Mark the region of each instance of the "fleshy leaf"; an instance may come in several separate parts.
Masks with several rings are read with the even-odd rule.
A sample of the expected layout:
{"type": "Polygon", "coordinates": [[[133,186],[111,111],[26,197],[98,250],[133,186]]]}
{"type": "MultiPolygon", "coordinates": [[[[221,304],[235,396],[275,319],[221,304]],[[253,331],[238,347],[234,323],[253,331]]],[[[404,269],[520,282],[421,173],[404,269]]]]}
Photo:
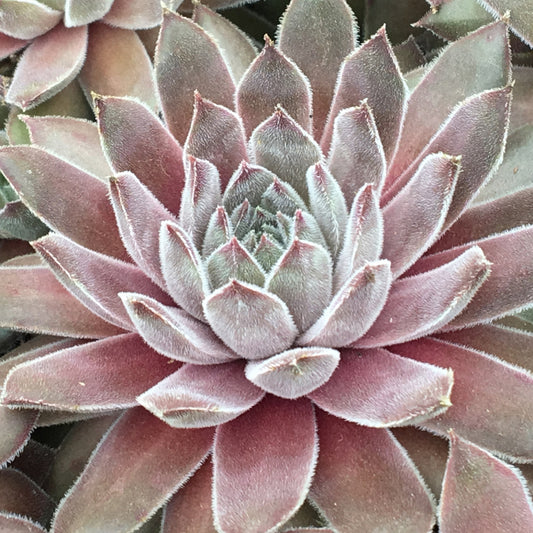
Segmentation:
{"type": "Polygon", "coordinates": [[[106,97],[96,97],[95,102],[95,110],[104,150],[116,172],[130,171],[173,213],[179,213],[180,199],[185,180],[181,148],[159,120],[144,104],[128,98],[106,97]]]}
{"type": "Polygon", "coordinates": [[[317,410],[317,416],[320,441],[320,454],[309,497],[319,508],[334,530],[340,533],[350,533],[354,531],[393,531],[397,533],[427,532],[432,530],[435,521],[432,498],[410,458],[389,431],[381,429],[369,428],[344,421],[317,410]]]}
{"type": "Polygon", "coordinates": [[[266,35],[264,49],[251,65],[244,75],[237,89],[236,102],[238,112],[243,118],[246,133],[249,137],[256,127],[271,116],[277,105],[282,106],[292,118],[296,121],[307,131],[311,131],[312,121],[312,98],[309,83],[296,64],[275,47],[273,42],[266,35]]]}
{"type": "Polygon", "coordinates": [[[506,23],[510,25],[511,30],[530,46],[533,46],[533,32],[531,27],[532,21],[532,13],[529,5],[521,0],[484,0],[480,3],[489,11],[492,16],[496,16],[505,19],[506,23]]]}
{"type": "Polygon", "coordinates": [[[160,232],[160,252],[162,272],[170,295],[178,305],[196,318],[204,320],[202,302],[209,289],[207,278],[202,266],[201,259],[192,241],[182,228],[177,224],[167,222],[162,224],[160,232]]]}
{"type": "Polygon", "coordinates": [[[31,39],[43,35],[59,23],[62,17],[62,13],[47,6],[43,3],[32,0],[3,0],[2,5],[2,16],[0,19],[0,31],[5,34],[19,39],[31,39]]]}
{"type": "Polygon", "coordinates": [[[283,253],[283,250],[280,245],[276,243],[273,239],[268,237],[263,233],[254,251],[254,256],[263,268],[265,272],[269,272],[279,259],[283,253]]]}
{"type": "Polygon", "coordinates": [[[350,276],[333,298],[330,304],[324,311],[320,317],[298,340],[299,345],[315,345],[335,347],[349,345],[364,335],[374,322],[383,308],[387,299],[391,281],[390,263],[386,260],[367,264],[350,276]]]}
{"type": "Polygon", "coordinates": [[[95,21],[103,17],[110,9],[113,3],[113,0],[93,0],[89,3],[85,1],[73,0],[65,0],[64,15],[66,26],[71,27],[85,25],[95,21]]]}
{"type": "Polygon", "coordinates": [[[243,357],[250,359],[261,359],[287,349],[293,342],[297,334],[297,330],[286,304],[276,296],[256,286],[243,283],[233,280],[210,295],[204,302],[205,314],[213,330],[230,348],[243,357]]]}
{"type": "Polygon", "coordinates": [[[261,533],[275,530],[290,518],[302,504],[309,488],[318,451],[315,420],[311,403],[304,399],[288,401],[268,395],[261,403],[235,420],[218,427],[213,451],[214,473],[214,484],[213,507],[217,530],[235,533],[261,533]],[[283,448],[283,454],[278,453],[283,448]]]}
{"type": "Polygon", "coordinates": [[[219,206],[212,214],[207,228],[202,246],[202,253],[203,257],[207,257],[219,247],[229,241],[233,232],[233,229],[231,221],[224,207],[219,206]]]}
{"type": "Polygon", "coordinates": [[[339,361],[339,351],[327,348],[294,348],[260,361],[249,361],[246,367],[246,377],[256,385],[264,390],[282,398],[293,399],[306,395],[326,382],[334,371],[339,361]]]}
{"type": "Polygon", "coordinates": [[[524,532],[533,529],[533,505],[522,476],[518,470],[493,456],[484,450],[451,432],[451,449],[444,480],[440,509],[440,530],[444,533],[452,533],[459,530],[478,529],[482,531],[509,531],[524,532]]]}
{"type": "Polygon", "coordinates": [[[305,210],[297,209],[294,214],[294,218],[291,230],[291,235],[292,239],[296,238],[314,243],[322,247],[327,250],[327,245],[321,230],[315,218],[305,210]]]}
{"type": "Polygon", "coordinates": [[[151,28],[160,25],[162,20],[161,3],[157,0],[114,0],[111,8],[103,18],[107,24],[121,28],[134,30],[151,28]]]}
{"type": "Polygon", "coordinates": [[[348,204],[352,202],[358,190],[364,185],[368,183],[373,185],[379,195],[385,179],[386,163],[385,155],[372,112],[365,99],[360,106],[342,110],[335,119],[331,147],[328,159],[328,168],[338,183],[348,204]]]}
{"type": "Polygon", "coordinates": [[[418,423],[445,411],[450,405],[450,397],[453,381],[453,375],[451,371],[433,365],[421,363],[394,354],[386,350],[380,348],[368,350],[343,350],[338,368],[326,384],[308,395],[321,408],[348,421],[371,427],[390,427],[418,423]],[[353,386],[356,379],[357,386],[353,386]]]}
{"type": "Polygon", "coordinates": [[[292,186],[279,180],[276,176],[263,194],[260,205],[269,212],[274,213],[281,213],[288,216],[294,216],[296,209],[306,210],[308,209],[301,198],[292,186]]]}
{"type": "Polygon", "coordinates": [[[60,22],[56,27],[32,43],[25,51],[17,66],[13,79],[6,97],[6,101],[19,106],[24,110],[34,106],[53,96],[70,83],[81,69],[87,49],[87,27],[67,28],[60,22]]]}
{"type": "Polygon", "coordinates": [[[131,319],[139,333],[148,344],[157,351],[175,360],[199,365],[220,363],[232,360],[236,357],[224,346],[207,325],[196,320],[187,313],[177,308],[166,306],[153,299],[141,294],[129,293],[121,293],[121,297],[131,319]]]}
{"type": "Polygon", "coordinates": [[[201,91],[203,96],[217,104],[232,108],[235,88],[233,80],[216,43],[202,28],[188,19],[175,14],[169,11],[165,11],[157,47],[155,62],[156,75],[164,116],[170,130],[180,144],[185,141],[193,113],[194,91],[201,91]]]}
{"type": "Polygon", "coordinates": [[[248,381],[244,374],[244,365],[241,360],[220,365],[210,365],[204,366],[188,364],[138,397],[139,403],[170,426],[180,428],[200,428],[223,424],[241,415],[260,401],[264,395],[263,391],[248,381]]]}
{"type": "Polygon", "coordinates": [[[80,532],[90,530],[132,530],[141,525],[186,481],[198,466],[212,445],[213,431],[209,429],[180,429],[172,428],[141,407],[129,410],[112,427],[96,449],[83,473],[65,498],[59,505],[53,525],[55,531],[66,533],[80,532]],[[88,506],[86,501],[91,501],[92,505],[88,506]],[[99,513],[94,513],[96,507],[99,513]]]}
{"type": "Polygon", "coordinates": [[[2,405],[0,409],[0,465],[4,466],[8,462],[12,460],[28,442],[31,433],[35,426],[39,412],[30,410],[11,409],[2,405]]]}
{"type": "Polygon", "coordinates": [[[0,59],[4,59],[17,52],[26,46],[30,42],[27,40],[14,38],[0,32],[0,59]]]}

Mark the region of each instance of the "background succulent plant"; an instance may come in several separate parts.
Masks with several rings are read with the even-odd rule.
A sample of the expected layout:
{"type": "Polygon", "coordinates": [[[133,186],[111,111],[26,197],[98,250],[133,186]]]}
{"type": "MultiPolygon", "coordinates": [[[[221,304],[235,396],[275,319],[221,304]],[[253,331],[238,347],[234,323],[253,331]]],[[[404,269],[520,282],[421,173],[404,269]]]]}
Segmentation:
{"type": "Polygon", "coordinates": [[[9,527],[41,532],[55,510],[52,532],[148,530],[248,532],[289,531],[306,525],[324,531],[430,531],[438,518],[440,531],[529,531],[533,525],[531,499],[515,463],[532,462],[532,334],[512,326],[527,324],[529,315],[513,316],[533,303],[531,189],[523,138],[531,116],[526,70],[512,70],[506,23],[495,21],[448,45],[428,67],[405,77],[383,27],[358,47],[356,23],[344,0],[292,0],[283,18],[275,45],[268,37],[260,55],[243,32],[204,6],[196,6],[192,20],[166,10],[156,50],[154,102],[161,102],[162,120],[147,103],[128,97],[95,95],[96,123],[70,117],[23,117],[32,144],[0,148],[0,169],[28,208],[54,231],[33,243],[36,254],[15,257],[0,267],[0,326],[42,334],[2,359],[1,458],[10,467],[0,471],[0,485],[8,495],[25,492],[24,505],[9,499],[0,518],[9,527]],[[31,441],[15,461],[36,425],[46,426],[77,420],[45,473],[52,451],[31,441]]]}

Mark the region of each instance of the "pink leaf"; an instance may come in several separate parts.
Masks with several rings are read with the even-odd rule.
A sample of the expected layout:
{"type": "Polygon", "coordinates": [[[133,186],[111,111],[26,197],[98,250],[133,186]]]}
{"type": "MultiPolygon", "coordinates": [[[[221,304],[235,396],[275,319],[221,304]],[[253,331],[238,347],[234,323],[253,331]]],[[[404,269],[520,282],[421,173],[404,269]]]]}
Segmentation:
{"type": "Polygon", "coordinates": [[[435,522],[432,498],[414,465],[404,450],[387,430],[369,428],[346,422],[317,410],[320,453],[310,496],[328,520],[332,528],[339,533],[351,533],[355,531],[393,531],[397,533],[427,532],[431,530],[435,522]]]}
{"type": "Polygon", "coordinates": [[[233,232],[233,229],[231,221],[224,207],[218,206],[211,216],[202,245],[202,256],[207,257],[219,247],[229,241],[233,232]]]}
{"type": "Polygon", "coordinates": [[[31,0],[3,0],[2,5],[2,16],[0,20],[0,31],[10,36],[20,39],[33,39],[46,33],[59,23],[63,14],[59,11],[51,8],[42,3],[31,0]]]}
{"type": "Polygon", "coordinates": [[[0,465],[4,466],[19,454],[30,438],[30,435],[35,426],[35,423],[38,417],[38,411],[32,410],[11,409],[1,404],[0,409],[0,465]]]}
{"type": "Polygon", "coordinates": [[[303,502],[309,488],[318,451],[314,415],[311,403],[304,399],[288,401],[268,395],[259,405],[235,420],[220,426],[217,430],[213,454],[214,470],[214,487],[213,506],[217,530],[239,533],[261,533],[277,529],[293,515],[303,502]]]}
{"type": "Polygon", "coordinates": [[[93,0],[89,3],[77,0],[66,0],[64,10],[65,24],[70,27],[85,25],[95,21],[103,17],[110,9],[113,3],[113,0],[93,0]]]}
{"type": "Polygon", "coordinates": [[[10,533],[46,533],[46,530],[38,524],[27,518],[25,518],[15,514],[3,513],[0,512],[0,528],[2,528],[10,533]]]}
{"type": "Polygon", "coordinates": [[[18,39],[2,33],[0,33],[0,59],[3,59],[17,52],[26,46],[30,41],[23,39],[18,39]]]}
{"type": "Polygon", "coordinates": [[[247,380],[244,374],[244,365],[242,360],[218,365],[201,366],[188,364],[138,397],[139,403],[170,426],[180,428],[199,428],[219,425],[234,419],[250,409],[263,398],[264,392],[247,380]]]}
{"type": "Polygon", "coordinates": [[[148,519],[187,479],[196,469],[211,447],[213,433],[211,429],[181,429],[172,428],[142,408],[134,408],[125,413],[110,430],[94,452],[86,468],[69,493],[60,503],[53,525],[55,531],[66,533],[78,532],[92,528],[101,531],[135,529],[148,519]],[[88,506],[86,501],[91,501],[92,505],[88,506]],[[99,513],[94,513],[96,507],[99,513]]]}
{"type": "Polygon", "coordinates": [[[158,0],[114,0],[113,4],[107,14],[103,17],[103,21],[112,26],[134,30],[151,28],[160,25],[162,20],[161,5],[158,0]]]}

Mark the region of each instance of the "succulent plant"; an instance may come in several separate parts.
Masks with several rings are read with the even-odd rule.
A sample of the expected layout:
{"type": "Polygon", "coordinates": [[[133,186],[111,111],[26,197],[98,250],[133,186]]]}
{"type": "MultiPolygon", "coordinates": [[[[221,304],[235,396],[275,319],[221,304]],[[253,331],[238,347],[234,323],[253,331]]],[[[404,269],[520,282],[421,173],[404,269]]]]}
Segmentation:
{"type": "MultiPolygon", "coordinates": [[[[268,38],[259,56],[244,33],[204,6],[196,6],[193,20],[165,11],[155,58],[155,77],[163,119],[135,98],[95,95],[96,123],[65,117],[25,117],[33,145],[0,147],[0,168],[24,203],[54,231],[32,244],[37,253],[14,258],[0,267],[0,326],[64,338],[37,337],[2,360],[1,455],[6,463],[21,449],[35,426],[80,420],[57,453],[48,488],[60,500],[51,526],[54,533],[135,531],[164,506],[161,531],[198,532],[351,531],[430,532],[437,520],[441,533],[508,530],[525,533],[533,528],[533,507],[521,473],[508,462],[533,462],[532,334],[494,322],[533,304],[532,195],[521,134],[528,126],[528,95],[515,94],[518,113],[511,116],[512,75],[506,23],[494,22],[450,44],[409,88],[383,28],[358,47],[355,20],[344,0],[292,0],[281,22],[276,45],[268,38]],[[431,432],[450,441],[446,473],[416,450],[431,432]],[[313,522],[291,519],[308,499],[321,516],[313,522]],[[75,484],[71,466],[90,456],[75,484]],[[509,131],[509,154],[500,166],[509,131]]],[[[41,532],[40,525],[4,512],[0,522],[41,532]]],[[[29,484],[9,472],[9,487],[29,484]]]]}

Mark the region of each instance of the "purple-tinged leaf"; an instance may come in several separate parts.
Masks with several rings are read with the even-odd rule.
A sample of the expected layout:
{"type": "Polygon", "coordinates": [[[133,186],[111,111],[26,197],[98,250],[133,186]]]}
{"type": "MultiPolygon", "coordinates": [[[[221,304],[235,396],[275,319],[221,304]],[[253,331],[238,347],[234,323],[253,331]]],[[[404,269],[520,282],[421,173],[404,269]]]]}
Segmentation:
{"type": "Polygon", "coordinates": [[[252,160],[273,172],[283,181],[289,183],[304,200],[308,201],[309,197],[307,189],[306,172],[309,167],[323,159],[319,146],[307,132],[281,108],[278,108],[273,115],[254,130],[250,140],[250,147],[252,160]]]}
{"type": "Polygon", "coordinates": [[[144,46],[135,31],[111,27],[106,24],[96,23],[90,25],[89,36],[89,42],[85,62],[80,74],[80,83],[87,96],[93,93],[109,96],[126,96],[136,98],[152,109],[156,109],[160,106],[157,98],[152,64],[144,46]],[[110,54],[109,50],[114,50],[114,54],[110,54]]]}
{"type": "Polygon", "coordinates": [[[531,105],[533,101],[533,96],[531,92],[531,84],[533,80],[533,68],[524,66],[513,66],[512,71],[512,79],[514,80],[513,95],[513,110],[510,121],[510,132],[513,132],[520,128],[533,122],[533,106],[531,105]]]}
{"type": "MultiPolygon", "coordinates": [[[[510,78],[510,53],[506,24],[502,21],[484,27],[449,45],[433,64],[410,96],[398,150],[388,178],[394,178],[404,171],[423,149],[457,105],[467,98],[483,91],[508,85],[510,78]]],[[[460,127],[458,134],[464,138],[464,132],[473,128],[471,127],[460,127]]],[[[440,148],[443,152],[458,155],[465,154],[440,148]]]]}
{"type": "Polygon", "coordinates": [[[0,309],[0,326],[17,330],[80,338],[100,338],[119,333],[123,330],[112,325],[93,314],[59,283],[53,273],[47,267],[5,267],[0,270],[0,298],[2,302],[0,309]]]}
{"type": "Polygon", "coordinates": [[[498,166],[503,156],[509,116],[512,86],[485,92],[466,100],[460,104],[445,123],[411,165],[389,188],[382,199],[382,203],[388,202],[411,178],[428,154],[440,152],[461,157],[461,172],[457,181],[454,194],[443,229],[446,229],[457,220],[463,211],[498,166]]]}
{"type": "Polygon", "coordinates": [[[212,444],[213,433],[212,429],[180,429],[172,428],[141,407],[129,410],[111,428],[93,454],[86,468],[71,490],[59,505],[52,529],[57,532],[70,533],[94,530],[104,531],[109,530],[122,531],[135,529],[148,519],[190,476],[196,469],[208,452],[212,444]],[[91,501],[92,505],[88,506],[86,501],[91,501]],[[94,513],[96,507],[99,513],[94,513]]]}
{"type": "Polygon", "coordinates": [[[357,29],[353,14],[344,0],[329,0],[325,2],[321,0],[298,0],[290,3],[283,17],[279,31],[279,46],[282,51],[295,61],[309,79],[313,95],[313,120],[316,137],[319,138],[326,121],[336,84],[337,75],[343,60],[354,50],[357,29]]]}
{"type": "Polygon", "coordinates": [[[37,147],[23,146],[8,146],[0,149],[0,170],[5,175],[24,203],[49,226],[80,244],[100,252],[123,258],[127,256],[114,221],[113,211],[108,199],[105,184],[96,177],[37,147]]]}
{"type": "Polygon", "coordinates": [[[161,3],[157,0],[114,0],[111,8],[103,18],[103,21],[112,26],[127,29],[137,30],[151,28],[161,25],[162,17],[161,3]]]}
{"type": "Polygon", "coordinates": [[[66,27],[72,27],[85,25],[95,21],[103,17],[110,9],[113,3],[113,0],[93,0],[89,3],[85,1],[73,0],[66,0],[64,7],[64,16],[66,27]]]}
{"type": "Polygon", "coordinates": [[[332,285],[332,263],[329,253],[321,246],[311,242],[303,241],[295,237],[292,242],[269,273],[265,286],[268,291],[276,295],[285,302],[297,327],[300,332],[306,331],[319,317],[331,299],[332,285]]]}
{"type": "Polygon", "coordinates": [[[48,445],[40,443],[36,440],[30,439],[19,455],[11,462],[10,467],[14,468],[25,474],[39,486],[43,486],[50,470],[51,464],[55,457],[56,450],[48,445]]]}
{"type": "Polygon", "coordinates": [[[205,159],[212,163],[217,169],[220,175],[222,190],[224,190],[234,172],[242,161],[247,161],[247,152],[245,135],[241,119],[238,115],[226,108],[203,98],[196,92],[193,118],[184,147],[186,153],[199,159],[205,159]]]}
{"type": "Polygon", "coordinates": [[[247,380],[244,374],[244,364],[241,360],[224,364],[203,366],[192,364],[188,364],[138,397],[139,403],[170,426],[180,428],[195,428],[217,426],[234,419],[250,409],[262,399],[265,393],[247,380]]]}
{"type": "Polygon", "coordinates": [[[240,81],[243,75],[257,55],[256,49],[250,38],[241,30],[225,18],[206,7],[207,6],[198,3],[194,5],[193,21],[203,28],[216,42],[233,78],[236,83],[240,81]]]}
{"type": "MultiPolygon", "coordinates": [[[[444,330],[457,329],[474,325],[483,322],[488,322],[496,318],[517,312],[532,305],[533,299],[533,288],[531,281],[533,274],[533,256],[531,244],[533,235],[533,226],[525,226],[475,242],[492,264],[489,278],[463,313],[450,323],[445,326],[444,330]]],[[[422,258],[415,266],[416,272],[424,271],[453,260],[472,245],[468,244],[422,258]]]]}
{"type": "Polygon", "coordinates": [[[322,149],[326,152],[329,148],[332,138],[334,120],[342,109],[358,106],[362,100],[367,100],[369,106],[373,113],[386,158],[390,162],[396,147],[405,110],[407,94],[407,88],[383,26],[374,36],[358,48],[343,61],[337,83],[336,90],[331,109],[321,142],[322,149]],[[386,92],[382,89],[387,86],[386,92]]]}
{"type": "Polygon", "coordinates": [[[433,243],[439,237],[441,228],[446,219],[460,171],[460,159],[440,153],[429,155],[424,159],[414,175],[404,188],[383,208],[384,238],[382,256],[390,260],[393,275],[396,279],[411,266],[433,243]]]}
{"type": "Polygon", "coordinates": [[[360,106],[342,110],[335,119],[332,140],[328,160],[328,167],[341,189],[348,204],[352,202],[358,190],[367,183],[372,184],[379,195],[385,180],[386,164],[385,155],[371,109],[365,98],[360,106]]]}
{"type": "Polygon", "coordinates": [[[137,334],[125,334],[58,351],[35,360],[23,363],[12,369],[6,380],[2,397],[3,404],[52,410],[83,412],[97,412],[123,409],[137,405],[136,397],[169,375],[179,367],[177,361],[170,365],[168,359],[149,348],[137,334]]]}
{"type": "Polygon", "coordinates": [[[232,237],[228,243],[223,245],[210,255],[206,263],[207,272],[212,289],[216,289],[224,285],[232,279],[234,279],[263,287],[265,280],[265,274],[261,266],[256,260],[240,243],[236,237],[232,237]]]}
{"type": "Polygon", "coordinates": [[[259,263],[263,268],[265,272],[269,272],[279,259],[283,253],[283,250],[280,245],[263,233],[255,249],[253,254],[259,263]]]}
{"type": "Polygon", "coordinates": [[[326,240],[333,258],[337,256],[343,242],[345,229],[348,218],[347,208],[345,199],[339,185],[325,166],[321,163],[317,163],[309,168],[306,173],[307,187],[309,194],[309,203],[311,212],[315,218],[326,240]]]}
{"type": "Polygon", "coordinates": [[[367,264],[350,276],[335,295],[318,320],[298,339],[298,345],[316,345],[334,347],[349,345],[365,334],[377,318],[386,302],[390,287],[391,281],[390,263],[386,260],[367,264]]]}
{"type": "MultiPolygon", "coordinates": [[[[12,513],[17,515],[21,515],[45,526],[52,516],[55,504],[49,496],[32,480],[24,474],[12,468],[5,468],[0,470],[0,506],[2,513],[12,513]]],[[[12,530],[3,530],[7,532],[12,530]]]]}
{"type": "Polygon", "coordinates": [[[414,38],[412,33],[405,41],[394,46],[393,50],[401,70],[405,74],[417,68],[425,65],[426,61],[424,54],[414,38]]]}
{"type": "Polygon", "coordinates": [[[2,0],[2,15],[0,19],[0,31],[5,34],[19,39],[33,39],[44,34],[53,28],[61,21],[62,15],[60,11],[50,8],[43,3],[32,0],[2,0]]]}
{"type": "Polygon", "coordinates": [[[470,248],[456,258],[433,270],[414,276],[402,279],[393,283],[383,310],[366,334],[356,342],[357,347],[370,348],[403,342],[429,334],[441,328],[462,312],[471,301],[479,288],[485,281],[489,275],[491,263],[485,256],[481,248],[475,246],[470,248]]]}
{"type": "Polygon", "coordinates": [[[494,531],[514,531],[518,533],[526,533],[533,529],[533,505],[523,477],[517,469],[505,463],[479,447],[451,432],[451,449],[443,485],[442,496],[439,511],[439,524],[441,533],[452,533],[465,530],[494,531]]]}
{"type": "Polygon", "coordinates": [[[7,102],[19,106],[24,110],[34,106],[53,96],[66,86],[74,79],[81,69],[87,49],[87,27],[71,28],[65,28],[61,22],[56,27],[30,44],[19,61],[6,98],[7,102]]]}
{"type": "Polygon", "coordinates": [[[123,172],[109,179],[109,194],[122,240],[130,256],[157,285],[164,288],[165,284],[161,271],[159,252],[159,235],[161,224],[166,221],[175,222],[175,218],[131,172],[123,172]]]}
{"type": "Polygon", "coordinates": [[[405,344],[393,347],[394,352],[416,360],[450,368],[454,371],[454,384],[451,398],[452,406],[443,414],[431,420],[424,421],[421,425],[431,431],[445,436],[449,428],[453,428],[466,438],[491,451],[523,461],[530,461],[533,457],[533,375],[524,369],[507,363],[494,356],[444,341],[432,339],[422,339],[405,344]]]}
{"type": "Polygon", "coordinates": [[[159,120],[144,104],[128,98],[96,97],[94,103],[103,147],[115,171],[130,171],[173,213],[179,213],[180,199],[185,180],[181,148],[159,120]]]}
{"type": "Polygon", "coordinates": [[[164,14],[163,21],[156,51],[155,64],[156,77],[161,99],[164,116],[170,130],[181,144],[185,141],[193,113],[194,91],[201,91],[203,96],[217,104],[232,108],[235,86],[227,66],[215,41],[199,26],[187,18],[175,14],[167,10],[164,14]]]}
{"type": "Polygon", "coordinates": [[[321,230],[315,218],[305,210],[297,209],[294,214],[294,219],[290,233],[292,238],[292,239],[299,238],[297,239],[308,241],[319,245],[327,250],[327,245],[321,230]]]}
{"type": "Polygon", "coordinates": [[[202,245],[202,253],[203,257],[207,257],[219,247],[229,241],[233,232],[233,229],[231,221],[224,207],[219,206],[213,213],[209,221],[209,222],[202,245]]]}
{"type": "Polygon", "coordinates": [[[1,528],[10,533],[46,533],[46,530],[40,525],[27,518],[22,517],[16,514],[13,514],[0,512],[0,528],[1,528]]]}
{"type": "Polygon", "coordinates": [[[158,352],[166,356],[176,360],[197,365],[222,363],[233,360],[237,357],[218,339],[207,325],[194,319],[187,313],[177,308],[163,305],[157,301],[141,294],[129,293],[121,293],[121,298],[132,321],[145,342],[158,352]]]}
{"type": "Polygon", "coordinates": [[[531,26],[532,20],[532,12],[528,3],[521,0],[483,0],[479,3],[494,17],[502,18],[510,28],[517,36],[531,47],[533,44],[533,34],[531,26]]]}
{"type": "Polygon", "coordinates": [[[131,322],[118,296],[118,292],[131,291],[138,291],[162,300],[168,302],[168,296],[150,281],[142,271],[135,266],[90,250],[81,246],[58,234],[51,234],[33,243],[34,247],[60,282],[84,305],[96,315],[110,323],[126,329],[132,329],[131,322]]]}
{"type": "Polygon", "coordinates": [[[391,433],[383,429],[368,428],[344,421],[317,410],[317,415],[319,434],[320,454],[310,493],[311,500],[317,505],[334,530],[340,533],[350,533],[356,531],[393,531],[397,533],[427,532],[432,530],[435,521],[432,498],[410,458],[391,433]]]}
{"type": "Polygon", "coordinates": [[[0,59],[4,59],[12,54],[13,54],[25,47],[30,41],[23,39],[18,39],[2,33],[0,33],[0,59]]]}
{"type": "Polygon", "coordinates": [[[286,304],[276,296],[256,286],[233,280],[210,295],[204,302],[204,309],[206,317],[215,333],[232,349],[244,358],[255,360],[264,358],[289,348],[297,335],[297,330],[286,304]]]}
{"type": "Polygon", "coordinates": [[[341,360],[338,367],[326,384],[311,393],[309,397],[322,409],[345,420],[366,426],[382,428],[418,423],[445,411],[450,405],[450,397],[453,381],[453,375],[451,371],[433,365],[421,363],[394,354],[386,350],[378,348],[369,350],[341,350],[341,360]]]}
{"type": "Polygon", "coordinates": [[[95,123],[86,120],[68,117],[50,116],[19,116],[28,129],[32,144],[36,144],[70,163],[79,167],[91,174],[103,178],[111,175],[113,171],[105,157],[101,145],[97,127],[95,123]]]}
{"type": "Polygon", "coordinates": [[[268,395],[260,404],[235,420],[218,427],[213,451],[214,473],[214,485],[213,506],[217,530],[235,533],[261,533],[275,530],[290,518],[303,503],[310,485],[318,452],[315,417],[311,403],[304,399],[288,401],[268,395]]]}
{"type": "Polygon", "coordinates": [[[282,398],[294,399],[308,394],[328,381],[338,364],[340,355],[338,351],[326,348],[294,348],[260,361],[249,361],[246,367],[246,377],[256,385],[266,391],[282,398]]]}
{"type": "Polygon", "coordinates": [[[30,438],[31,433],[35,426],[35,423],[38,417],[38,411],[32,410],[11,409],[2,405],[0,407],[0,465],[4,466],[16,456],[19,454],[30,438]]]}
{"type": "Polygon", "coordinates": [[[236,105],[238,113],[242,116],[247,136],[249,137],[257,126],[270,117],[278,105],[282,106],[293,119],[297,122],[307,131],[312,131],[312,101],[311,88],[308,81],[296,64],[282,53],[266,35],[265,38],[265,47],[261,53],[250,66],[241,80],[236,92],[236,105]]]}
{"type": "Polygon", "coordinates": [[[338,291],[349,278],[367,262],[377,261],[381,255],[383,240],[383,221],[378,198],[372,185],[368,184],[361,188],[354,199],[348,219],[345,231],[344,243],[338,257],[334,273],[334,290],[338,291]]]}
{"type": "Polygon", "coordinates": [[[160,254],[162,271],[168,291],[175,302],[191,315],[203,321],[205,320],[202,306],[202,302],[209,290],[207,278],[199,254],[187,233],[177,224],[167,222],[162,224],[160,232],[160,254]]]}

